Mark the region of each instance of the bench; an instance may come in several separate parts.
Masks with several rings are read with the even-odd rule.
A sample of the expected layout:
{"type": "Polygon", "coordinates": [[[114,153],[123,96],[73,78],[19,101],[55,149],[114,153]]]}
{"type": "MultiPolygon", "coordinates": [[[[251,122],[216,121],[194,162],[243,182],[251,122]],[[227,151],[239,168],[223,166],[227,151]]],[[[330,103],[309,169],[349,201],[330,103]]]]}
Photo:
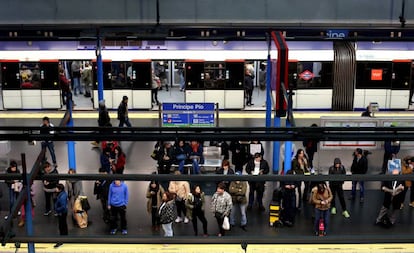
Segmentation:
{"type": "MultiPolygon", "coordinates": [[[[205,146],[203,147],[203,151],[204,163],[199,164],[200,168],[200,172],[203,174],[210,173],[215,173],[217,169],[221,167],[222,162],[221,147],[211,146],[205,146]]],[[[190,174],[192,170],[192,163],[188,163],[184,165],[184,169],[186,173],[190,174]]],[[[177,164],[173,164],[170,168],[174,171],[177,170],[178,166],[177,164]]]]}

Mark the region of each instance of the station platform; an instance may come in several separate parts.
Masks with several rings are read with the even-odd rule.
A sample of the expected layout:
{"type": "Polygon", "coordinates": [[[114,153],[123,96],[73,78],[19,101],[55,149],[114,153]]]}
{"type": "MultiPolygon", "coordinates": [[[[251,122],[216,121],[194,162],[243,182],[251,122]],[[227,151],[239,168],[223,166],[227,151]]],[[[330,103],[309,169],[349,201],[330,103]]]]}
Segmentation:
{"type": "MultiPolygon", "coordinates": [[[[246,251],[243,250],[240,245],[225,245],[219,244],[199,245],[163,244],[118,245],[108,244],[67,244],[57,249],[53,248],[53,244],[36,244],[36,252],[43,253],[55,252],[68,253],[95,253],[99,252],[106,253],[191,253],[241,253],[246,252],[287,253],[376,253],[410,253],[414,252],[414,244],[400,244],[396,245],[390,244],[316,244],[298,244],[294,245],[286,244],[257,245],[253,244],[248,245],[246,251]]],[[[20,248],[16,251],[14,246],[0,247],[3,253],[27,252],[27,246],[22,244],[20,248]]]]}
{"type": "MultiPolygon", "coordinates": [[[[371,182],[366,185],[367,190],[364,203],[354,202],[347,200],[347,208],[351,215],[349,219],[343,217],[337,200],[338,214],[331,217],[329,233],[326,237],[314,237],[312,225],[312,207],[305,204],[297,215],[295,227],[269,227],[268,218],[268,210],[261,212],[254,208],[247,212],[248,226],[246,232],[237,226],[227,233],[223,240],[241,238],[240,242],[254,238],[274,238],[274,244],[249,244],[246,252],[373,252],[414,252],[414,244],[403,244],[383,243],[377,238],[385,238],[389,235],[396,238],[403,237],[414,233],[414,209],[408,205],[408,195],[403,209],[401,210],[398,223],[389,230],[373,225],[382,203],[383,194],[379,189],[379,182],[371,182]],[[346,243],[328,243],[332,241],[339,241],[344,238],[353,239],[360,242],[361,238],[367,238],[364,243],[352,244],[349,239],[346,243]],[[368,238],[376,238],[370,243],[368,238]]],[[[93,244],[85,243],[75,244],[67,243],[55,250],[52,243],[36,243],[36,252],[189,252],[227,252],[244,252],[239,243],[222,244],[217,236],[218,230],[213,214],[209,210],[210,199],[215,190],[215,182],[203,182],[202,187],[206,194],[206,213],[209,236],[204,244],[177,244],[164,238],[160,232],[151,231],[151,217],[146,211],[145,192],[149,182],[141,182],[127,181],[130,193],[130,203],[127,210],[128,232],[126,236],[118,235],[121,244],[93,244]],[[149,244],[130,244],[127,239],[148,238],[158,242],[149,244]]],[[[91,207],[88,218],[93,223],[85,229],[81,229],[72,224],[68,215],[69,235],[86,240],[97,236],[106,236],[110,238],[108,225],[102,222],[100,204],[93,194],[93,181],[83,181],[83,192],[88,196],[91,207]]],[[[155,142],[135,142],[123,141],[121,145],[127,156],[126,174],[151,174],[156,168],[156,163],[149,157],[155,142]]],[[[0,124],[7,126],[40,126],[42,116],[49,116],[56,125],[65,113],[61,111],[48,111],[18,112],[8,111],[0,113],[0,124]]],[[[52,216],[43,216],[44,208],[44,199],[41,181],[36,181],[34,185],[36,204],[34,222],[34,236],[53,237],[58,235],[57,219],[52,216]]],[[[265,112],[220,111],[221,122],[223,126],[234,126],[253,127],[264,126],[265,112]]],[[[77,174],[98,172],[100,151],[91,147],[90,142],[76,142],[77,174]]],[[[25,153],[29,167],[34,161],[40,150],[40,145],[32,146],[24,142],[11,140],[10,158],[20,160],[20,153],[25,153]]],[[[318,121],[321,115],[342,116],[359,116],[361,112],[296,112],[295,117],[299,126],[308,126],[318,121]]],[[[131,111],[129,115],[134,126],[147,127],[156,125],[158,120],[158,112],[131,111]]],[[[330,165],[335,156],[340,156],[348,171],[350,166],[351,153],[318,151],[315,159],[321,167],[330,165]]],[[[67,173],[68,165],[66,142],[55,142],[55,148],[58,161],[58,170],[61,175],[67,173]]],[[[76,126],[96,126],[97,111],[83,112],[73,113],[76,126]]],[[[194,239],[191,222],[187,224],[174,224],[174,238],[194,239]]],[[[17,251],[14,243],[10,243],[0,248],[0,252],[27,252],[27,245],[22,243],[17,251]]],[[[372,155],[370,174],[378,174],[381,153],[372,155]]],[[[267,182],[264,200],[265,208],[270,201],[272,190],[278,186],[275,182],[267,182]]],[[[5,194],[0,200],[0,218],[7,214],[8,207],[8,198],[5,194]]],[[[412,112],[379,112],[383,116],[414,116],[412,112]]],[[[271,164],[272,144],[264,141],[265,157],[271,164]]],[[[14,226],[15,236],[14,241],[26,235],[25,228],[14,226]]],[[[111,112],[112,124],[117,124],[115,112],[111,112]]],[[[0,186],[5,192],[4,183],[0,182],[0,186]]],[[[347,190],[344,196],[348,197],[350,193],[347,190]]],[[[300,148],[302,143],[295,143],[300,148]]],[[[405,153],[412,152],[408,149],[405,153]]]]}

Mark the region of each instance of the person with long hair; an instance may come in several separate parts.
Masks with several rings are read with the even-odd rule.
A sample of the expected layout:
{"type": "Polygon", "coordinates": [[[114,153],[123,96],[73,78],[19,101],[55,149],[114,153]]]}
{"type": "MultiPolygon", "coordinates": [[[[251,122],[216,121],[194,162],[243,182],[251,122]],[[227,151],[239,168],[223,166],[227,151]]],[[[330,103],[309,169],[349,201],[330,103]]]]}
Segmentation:
{"type": "Polygon", "coordinates": [[[196,236],[198,235],[198,229],[197,218],[202,222],[203,228],[203,236],[208,236],[207,229],[207,221],[206,219],[204,209],[205,211],[205,194],[202,190],[200,186],[201,185],[195,185],[192,189],[192,191],[189,195],[186,201],[187,214],[190,219],[192,220],[195,237],[196,236]]]}
{"type": "Polygon", "coordinates": [[[120,146],[116,146],[114,150],[114,154],[115,154],[114,158],[112,161],[112,170],[113,174],[123,174],[123,173],[125,166],[126,160],[126,156],[121,147],[120,146]]]}
{"type": "Polygon", "coordinates": [[[158,210],[158,213],[160,220],[161,225],[164,232],[164,236],[167,237],[172,237],[173,235],[173,227],[172,225],[174,220],[176,219],[177,215],[174,198],[174,195],[169,192],[165,191],[162,196],[162,202],[158,210]]]}
{"type": "Polygon", "coordinates": [[[156,231],[160,231],[159,230],[158,210],[161,205],[162,201],[162,197],[165,191],[163,187],[160,185],[158,181],[154,180],[152,180],[149,184],[146,194],[147,202],[147,212],[152,215],[151,216],[152,226],[152,230],[156,231]]]}
{"type": "MultiPolygon", "coordinates": [[[[294,174],[303,175],[310,175],[310,169],[308,160],[304,150],[302,149],[298,149],[296,154],[293,160],[292,159],[292,164],[291,169],[293,170],[294,174]]],[[[302,182],[298,182],[298,187],[297,187],[299,199],[298,206],[299,209],[301,206],[301,201],[306,202],[307,200],[310,186],[310,182],[306,182],[300,181],[302,182]],[[303,194],[301,189],[302,183],[304,184],[304,187],[303,194]]]]}

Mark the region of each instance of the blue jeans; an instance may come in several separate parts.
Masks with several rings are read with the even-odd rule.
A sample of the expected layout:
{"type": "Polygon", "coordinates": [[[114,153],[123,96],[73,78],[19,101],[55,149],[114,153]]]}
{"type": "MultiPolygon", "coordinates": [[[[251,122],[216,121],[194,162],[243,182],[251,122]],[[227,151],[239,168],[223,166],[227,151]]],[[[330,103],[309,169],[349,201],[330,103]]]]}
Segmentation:
{"type": "Polygon", "coordinates": [[[229,221],[231,225],[235,225],[235,213],[236,208],[239,208],[241,216],[241,223],[240,221],[241,226],[245,226],[247,224],[247,220],[246,211],[247,203],[243,204],[235,203],[233,203],[233,207],[231,212],[230,214],[229,221]]]}
{"type": "Polygon", "coordinates": [[[43,148],[47,147],[49,151],[52,158],[52,161],[55,165],[56,163],[56,159],[54,147],[54,143],[50,141],[49,142],[47,141],[42,141],[41,143],[41,147],[43,148]]]}
{"type": "Polygon", "coordinates": [[[121,117],[119,121],[119,127],[123,127],[125,123],[126,126],[127,124],[127,127],[131,127],[131,124],[128,117],[123,117],[123,118],[121,117]]]}
{"type": "Polygon", "coordinates": [[[321,210],[317,208],[315,208],[315,216],[314,227],[314,231],[317,232],[319,231],[319,220],[322,218],[324,220],[324,224],[325,232],[329,231],[328,230],[328,227],[330,214],[329,209],[325,210],[321,210]]]}
{"type": "Polygon", "coordinates": [[[198,174],[200,173],[199,164],[199,159],[197,158],[193,158],[192,160],[192,164],[194,172],[194,174],[198,174]]]}
{"type": "Polygon", "coordinates": [[[75,78],[77,77],[73,78],[73,92],[75,96],[79,93],[81,94],[83,93],[81,87],[80,82],[80,78],[75,78]]]}
{"type": "Polygon", "coordinates": [[[358,182],[359,182],[360,188],[360,198],[363,198],[364,196],[364,181],[352,181],[352,194],[351,192],[352,198],[355,198],[356,196],[356,187],[358,182]]]}
{"type": "Polygon", "coordinates": [[[164,231],[164,236],[167,237],[172,237],[173,235],[173,233],[172,222],[166,224],[162,224],[162,228],[164,231]]]}
{"type": "Polygon", "coordinates": [[[178,163],[179,167],[180,168],[178,168],[181,174],[185,173],[184,172],[184,170],[185,160],[179,160],[179,165],[178,163]]]}

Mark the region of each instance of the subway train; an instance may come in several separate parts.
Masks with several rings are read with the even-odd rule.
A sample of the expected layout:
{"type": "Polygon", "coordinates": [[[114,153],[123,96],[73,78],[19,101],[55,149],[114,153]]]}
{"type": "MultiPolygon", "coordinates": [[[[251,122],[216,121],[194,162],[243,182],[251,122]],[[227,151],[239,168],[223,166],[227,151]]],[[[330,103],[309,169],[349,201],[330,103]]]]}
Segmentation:
{"type": "MultiPolygon", "coordinates": [[[[130,109],[153,109],[154,105],[151,95],[151,87],[154,75],[160,79],[161,88],[171,90],[169,102],[216,102],[220,109],[245,109],[244,82],[245,69],[249,69],[252,74],[258,91],[257,96],[265,97],[267,57],[269,51],[272,59],[276,58],[278,52],[274,46],[268,50],[266,42],[254,41],[145,41],[139,43],[106,41],[102,46],[104,99],[108,108],[116,108],[124,95],[128,96],[130,109]]],[[[414,43],[408,42],[364,42],[342,43],[334,41],[289,41],[289,80],[288,89],[293,90],[293,110],[361,110],[372,102],[376,102],[381,110],[407,110],[411,104],[413,71],[414,43]]],[[[78,61],[82,69],[86,63],[91,63],[93,75],[91,86],[93,90],[90,109],[98,107],[97,95],[96,50],[95,42],[78,41],[74,42],[8,42],[0,45],[1,82],[3,109],[59,109],[63,105],[59,82],[59,68],[63,68],[67,77],[73,80],[71,65],[74,61],[78,61]]]]}

